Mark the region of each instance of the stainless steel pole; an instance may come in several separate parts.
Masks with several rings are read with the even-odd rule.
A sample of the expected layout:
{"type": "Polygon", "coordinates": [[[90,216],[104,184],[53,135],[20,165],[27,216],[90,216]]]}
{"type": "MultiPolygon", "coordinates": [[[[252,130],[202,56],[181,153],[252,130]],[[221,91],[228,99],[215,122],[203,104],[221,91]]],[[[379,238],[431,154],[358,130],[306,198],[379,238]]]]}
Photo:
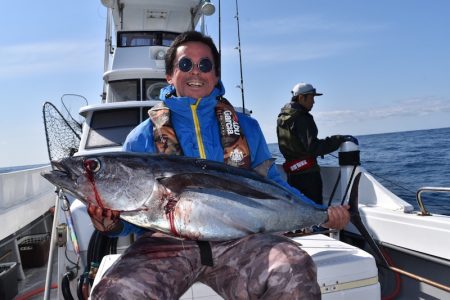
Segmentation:
{"type": "Polygon", "coordinates": [[[57,193],[55,201],[55,209],[51,235],[49,254],[47,269],[46,274],[46,281],[45,285],[44,298],[45,300],[49,300],[50,298],[50,293],[52,277],[53,265],[53,257],[54,251],[57,245],[57,241],[56,230],[57,224],[59,221],[59,211],[60,195],[61,191],[59,189],[55,192],[57,193]]]}

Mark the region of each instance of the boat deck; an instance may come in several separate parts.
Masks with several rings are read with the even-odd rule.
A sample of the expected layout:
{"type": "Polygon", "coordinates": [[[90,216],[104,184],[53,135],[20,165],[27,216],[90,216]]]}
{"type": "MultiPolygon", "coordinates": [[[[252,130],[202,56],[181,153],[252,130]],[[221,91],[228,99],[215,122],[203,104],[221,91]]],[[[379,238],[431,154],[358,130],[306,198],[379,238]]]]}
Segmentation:
{"type": "MultiPolygon", "coordinates": [[[[43,265],[45,266],[40,267],[30,268],[24,269],[25,279],[18,281],[18,294],[16,298],[17,300],[21,299],[34,300],[43,299],[45,287],[47,264],[43,265]]],[[[57,250],[54,253],[53,263],[52,286],[55,286],[61,284],[57,280],[57,250]]],[[[57,299],[57,288],[52,288],[50,295],[50,299],[57,299]]]]}

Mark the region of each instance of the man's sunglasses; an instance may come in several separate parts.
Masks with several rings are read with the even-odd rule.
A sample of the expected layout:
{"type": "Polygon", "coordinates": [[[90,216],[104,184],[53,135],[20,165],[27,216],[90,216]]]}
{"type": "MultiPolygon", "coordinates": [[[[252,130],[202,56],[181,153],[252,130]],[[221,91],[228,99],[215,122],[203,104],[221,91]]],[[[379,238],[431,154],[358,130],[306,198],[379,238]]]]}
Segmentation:
{"type": "Polygon", "coordinates": [[[211,71],[213,67],[213,62],[208,58],[203,58],[198,62],[200,63],[193,63],[191,59],[186,57],[182,57],[178,62],[178,69],[183,72],[189,72],[192,70],[194,65],[196,65],[199,70],[203,73],[207,73],[211,71]]]}

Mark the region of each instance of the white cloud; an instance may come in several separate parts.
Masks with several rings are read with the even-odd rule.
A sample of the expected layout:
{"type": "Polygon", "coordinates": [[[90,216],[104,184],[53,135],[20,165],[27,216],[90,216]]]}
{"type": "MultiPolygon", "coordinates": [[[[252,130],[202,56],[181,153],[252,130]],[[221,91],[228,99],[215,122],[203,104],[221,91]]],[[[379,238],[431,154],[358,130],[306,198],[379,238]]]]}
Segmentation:
{"type": "Polygon", "coordinates": [[[101,43],[86,41],[81,42],[65,41],[60,41],[56,42],[48,42],[24,44],[5,46],[0,47],[0,57],[3,57],[0,61],[0,78],[20,77],[44,74],[64,70],[68,71],[81,70],[97,65],[99,60],[102,61],[101,52],[101,43]]]}
{"type": "Polygon", "coordinates": [[[286,45],[278,45],[274,44],[263,47],[256,45],[251,45],[245,49],[245,57],[248,62],[259,62],[263,61],[267,63],[278,63],[295,62],[335,56],[355,48],[364,46],[359,42],[346,42],[342,41],[338,42],[326,41],[322,42],[313,44],[309,43],[298,43],[286,45]]]}
{"type": "Polygon", "coordinates": [[[244,24],[254,36],[263,36],[267,37],[274,36],[278,37],[282,36],[286,36],[293,39],[293,35],[297,34],[303,36],[309,33],[312,38],[318,35],[325,33],[330,36],[346,34],[367,34],[387,30],[390,24],[385,23],[351,23],[341,20],[338,21],[329,19],[329,17],[325,17],[318,14],[303,15],[295,14],[296,15],[285,16],[281,19],[279,18],[252,20],[244,24]]]}
{"type": "MultiPolygon", "coordinates": [[[[327,57],[331,57],[351,52],[351,50],[370,46],[373,40],[367,38],[378,32],[383,32],[389,28],[389,24],[363,23],[352,23],[345,21],[330,20],[320,15],[300,15],[297,14],[281,18],[263,19],[253,19],[245,23],[243,27],[247,33],[248,37],[243,46],[242,53],[246,63],[255,63],[264,61],[266,63],[288,63],[311,60],[327,57]]],[[[227,57],[234,55],[238,51],[234,50],[235,44],[224,45],[222,54],[227,57]]]]}
{"type": "Polygon", "coordinates": [[[365,110],[345,110],[315,113],[315,118],[321,122],[334,123],[334,124],[358,121],[379,120],[390,118],[398,118],[410,116],[423,116],[438,113],[446,113],[450,112],[450,99],[434,97],[430,96],[431,97],[412,98],[402,101],[394,105],[386,106],[375,108],[368,108],[365,110]]]}
{"type": "MultiPolygon", "coordinates": [[[[274,19],[252,20],[244,25],[251,34],[243,47],[242,52],[246,63],[255,63],[263,61],[266,63],[287,63],[311,60],[327,57],[331,57],[348,53],[355,49],[371,46],[370,45],[373,41],[367,38],[376,32],[381,32],[388,29],[387,24],[358,24],[333,21],[317,16],[297,16],[293,17],[286,17],[282,19],[274,19]]],[[[236,54],[235,44],[223,45],[222,53],[226,58],[236,54]]]]}
{"type": "MultiPolygon", "coordinates": [[[[270,44],[265,45],[251,44],[247,45],[241,52],[246,64],[251,64],[263,62],[266,64],[293,63],[301,61],[305,61],[335,56],[347,53],[353,49],[360,48],[365,46],[364,42],[348,41],[324,41],[317,43],[308,43],[270,44]]],[[[227,45],[222,48],[222,54],[223,60],[235,60],[238,52],[233,46],[227,45]]]]}

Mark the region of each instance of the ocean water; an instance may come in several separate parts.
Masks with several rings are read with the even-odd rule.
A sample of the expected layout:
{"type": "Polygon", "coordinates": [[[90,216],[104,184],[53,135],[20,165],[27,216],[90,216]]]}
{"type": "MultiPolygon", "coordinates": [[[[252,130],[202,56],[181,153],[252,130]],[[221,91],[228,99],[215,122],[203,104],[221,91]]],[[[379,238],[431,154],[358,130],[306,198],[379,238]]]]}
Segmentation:
{"type": "Polygon", "coordinates": [[[41,167],[46,165],[48,164],[35,164],[31,165],[14,166],[10,167],[1,167],[0,170],[0,174],[3,173],[7,173],[24,170],[41,167]]]}
{"type": "MultiPolygon", "coordinates": [[[[398,196],[411,204],[417,209],[416,192],[420,187],[450,187],[450,128],[437,129],[356,136],[359,142],[361,165],[368,171],[382,184],[398,196]]],[[[426,192],[421,195],[428,212],[450,215],[450,193],[430,193],[426,192]]],[[[322,158],[317,159],[320,165],[338,165],[338,153],[335,152],[322,158]]],[[[279,151],[277,144],[270,144],[269,148],[279,164],[285,160],[279,151]]]]}
{"type": "MultiPolygon", "coordinates": [[[[440,187],[450,187],[450,128],[437,129],[390,133],[358,136],[360,151],[361,165],[373,175],[381,183],[401,198],[409,202],[417,209],[416,193],[419,188],[427,186],[440,187]]],[[[450,215],[450,193],[423,193],[423,198],[426,208],[432,213],[450,215]]],[[[320,165],[338,165],[338,153],[334,152],[318,160],[320,165]]],[[[277,143],[268,145],[277,163],[283,163],[284,159],[279,151],[277,143]]],[[[0,168],[0,174],[35,167],[42,165],[33,165],[31,166],[23,166],[0,168]]]]}

